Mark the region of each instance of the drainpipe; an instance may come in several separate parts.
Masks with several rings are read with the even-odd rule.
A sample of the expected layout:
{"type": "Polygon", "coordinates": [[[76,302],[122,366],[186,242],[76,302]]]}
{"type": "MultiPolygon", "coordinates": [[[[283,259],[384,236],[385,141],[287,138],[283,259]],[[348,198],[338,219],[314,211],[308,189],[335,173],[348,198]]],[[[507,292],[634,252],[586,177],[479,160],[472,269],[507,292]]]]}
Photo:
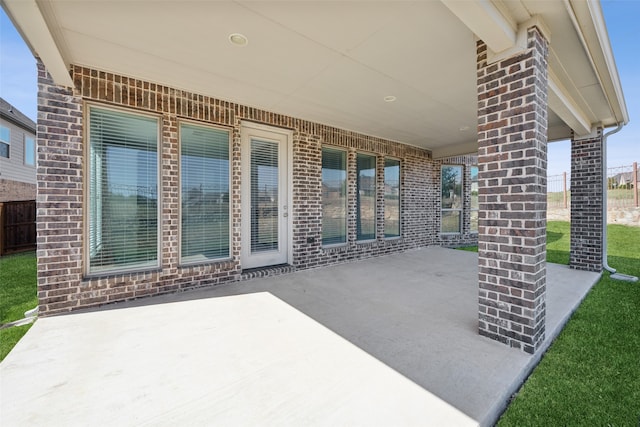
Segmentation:
{"type": "Polygon", "coordinates": [[[601,162],[603,170],[603,230],[602,234],[603,254],[603,268],[610,272],[610,278],[617,280],[621,280],[625,281],[634,282],[638,281],[638,277],[619,273],[614,269],[608,265],[607,242],[608,241],[607,234],[607,194],[608,189],[607,166],[607,137],[620,131],[624,125],[618,124],[616,128],[609,132],[603,135],[602,144],[602,160],[601,162]]]}

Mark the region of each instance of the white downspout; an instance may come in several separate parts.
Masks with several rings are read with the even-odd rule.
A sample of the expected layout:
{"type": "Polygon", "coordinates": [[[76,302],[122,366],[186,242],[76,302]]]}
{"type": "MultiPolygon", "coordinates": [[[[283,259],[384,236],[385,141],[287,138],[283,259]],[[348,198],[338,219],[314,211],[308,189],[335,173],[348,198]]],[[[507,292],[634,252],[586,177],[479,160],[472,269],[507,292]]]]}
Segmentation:
{"type": "Polygon", "coordinates": [[[607,211],[608,189],[607,166],[607,137],[618,132],[622,129],[623,124],[618,124],[616,128],[609,132],[603,135],[601,155],[602,157],[601,163],[603,172],[603,204],[602,208],[603,212],[603,229],[602,233],[603,255],[603,268],[613,274],[617,271],[608,265],[607,244],[608,240],[607,235],[607,211]]]}
{"type": "Polygon", "coordinates": [[[618,124],[616,128],[609,132],[603,135],[601,152],[602,160],[601,159],[603,178],[603,204],[602,208],[603,214],[603,229],[602,234],[603,256],[602,264],[603,268],[611,273],[610,278],[618,280],[633,282],[639,281],[637,277],[619,273],[614,269],[608,265],[608,261],[607,246],[608,242],[607,233],[607,202],[608,196],[607,159],[607,137],[620,131],[624,125],[618,124]]]}

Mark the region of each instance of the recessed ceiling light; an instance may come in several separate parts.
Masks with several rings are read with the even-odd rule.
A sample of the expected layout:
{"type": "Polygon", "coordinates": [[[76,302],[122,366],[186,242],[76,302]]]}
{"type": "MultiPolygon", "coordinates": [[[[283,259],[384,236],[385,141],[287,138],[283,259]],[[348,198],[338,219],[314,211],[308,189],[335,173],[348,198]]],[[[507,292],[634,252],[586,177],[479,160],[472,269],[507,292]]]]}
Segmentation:
{"type": "Polygon", "coordinates": [[[231,43],[238,46],[245,46],[249,43],[247,37],[242,34],[238,33],[232,33],[234,34],[230,34],[228,38],[231,43]]]}
{"type": "Polygon", "coordinates": [[[384,99],[385,102],[393,102],[397,100],[396,96],[395,96],[389,95],[391,96],[385,96],[384,99]]]}

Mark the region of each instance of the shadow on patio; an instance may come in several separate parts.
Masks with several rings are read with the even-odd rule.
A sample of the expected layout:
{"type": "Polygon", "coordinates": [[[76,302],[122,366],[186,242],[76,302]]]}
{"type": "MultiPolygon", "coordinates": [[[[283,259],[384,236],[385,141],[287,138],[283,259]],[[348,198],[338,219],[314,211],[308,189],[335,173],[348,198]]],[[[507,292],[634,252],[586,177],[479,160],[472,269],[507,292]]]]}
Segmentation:
{"type": "MultiPolygon", "coordinates": [[[[491,425],[543,353],[532,356],[477,335],[477,254],[440,248],[427,248],[351,263],[108,306],[100,310],[40,319],[2,364],[2,420],[46,424],[54,414],[68,413],[70,423],[131,424],[340,425],[491,425]],[[31,385],[29,378],[38,378],[38,386],[31,385]]],[[[598,278],[597,274],[571,270],[564,266],[549,264],[547,280],[547,345],[598,278]]]]}

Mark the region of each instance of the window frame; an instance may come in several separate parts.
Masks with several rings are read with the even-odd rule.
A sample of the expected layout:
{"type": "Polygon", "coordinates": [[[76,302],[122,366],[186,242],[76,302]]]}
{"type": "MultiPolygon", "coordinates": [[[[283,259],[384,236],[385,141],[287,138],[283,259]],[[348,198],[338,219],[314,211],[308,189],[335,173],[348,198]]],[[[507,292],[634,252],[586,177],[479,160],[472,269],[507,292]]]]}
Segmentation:
{"type": "Polygon", "coordinates": [[[23,164],[28,167],[35,167],[37,162],[36,155],[36,138],[28,134],[24,134],[23,143],[23,164]],[[33,163],[27,163],[27,151],[31,151],[33,156],[33,163]],[[32,150],[27,150],[27,141],[32,141],[33,146],[32,150]]]}
{"type": "Polygon", "coordinates": [[[4,158],[9,159],[11,158],[11,135],[12,133],[11,128],[3,125],[0,125],[0,144],[3,144],[7,146],[7,156],[0,155],[0,158],[4,158]],[[2,137],[2,130],[6,128],[8,137],[6,141],[2,137]]]}
{"type": "Polygon", "coordinates": [[[345,189],[345,193],[344,208],[345,212],[344,221],[344,242],[328,243],[324,243],[324,239],[322,236],[323,228],[323,224],[322,224],[324,216],[321,216],[321,246],[324,248],[331,248],[340,247],[348,245],[349,239],[349,154],[347,149],[340,147],[328,145],[323,145],[321,148],[321,207],[323,210],[323,202],[322,187],[323,183],[322,176],[322,153],[325,149],[342,153],[344,155],[345,189]]]}
{"type": "Polygon", "coordinates": [[[82,109],[86,112],[83,118],[85,124],[83,133],[84,147],[84,159],[83,170],[85,171],[84,184],[83,211],[84,229],[83,234],[84,276],[88,278],[100,277],[159,270],[162,264],[162,207],[163,203],[162,188],[162,171],[163,119],[161,115],[124,107],[120,107],[85,101],[82,109]],[[91,151],[90,118],[93,109],[115,112],[154,119],[156,123],[157,141],[156,153],[157,205],[156,237],[157,253],[155,264],[129,266],[131,267],[112,268],[91,272],[90,226],[91,214],[90,210],[91,196],[91,151]]]}
{"type": "Polygon", "coordinates": [[[374,153],[363,151],[356,151],[355,168],[355,200],[355,235],[357,243],[367,243],[376,241],[378,237],[378,229],[377,231],[378,223],[378,181],[378,155],[374,153]],[[359,180],[358,157],[360,155],[374,158],[374,167],[373,169],[375,174],[373,179],[374,185],[374,215],[373,238],[360,239],[358,235],[358,224],[360,212],[358,208],[359,188],[359,180]]]}
{"type": "Polygon", "coordinates": [[[178,257],[180,266],[188,266],[212,264],[228,261],[232,259],[233,255],[233,187],[232,183],[233,173],[233,129],[228,127],[199,122],[194,120],[183,119],[179,119],[178,124],[178,186],[179,198],[178,206],[179,214],[178,219],[179,223],[178,236],[178,257]],[[229,193],[228,212],[229,232],[228,236],[229,250],[229,255],[225,257],[206,259],[208,260],[195,260],[191,261],[183,259],[182,248],[182,198],[183,194],[182,187],[182,136],[181,132],[183,124],[210,130],[212,129],[225,131],[228,135],[228,156],[229,168],[228,175],[229,193]]]}
{"type": "Polygon", "coordinates": [[[439,188],[440,200],[440,235],[461,235],[463,230],[464,214],[464,165],[446,164],[442,164],[440,170],[440,184],[439,188]],[[444,208],[442,195],[443,185],[443,172],[445,168],[457,168],[460,172],[460,193],[461,204],[460,208],[444,208]],[[443,212],[458,212],[458,227],[457,231],[443,231],[443,212]]]}
{"type": "Polygon", "coordinates": [[[383,220],[383,234],[385,240],[392,240],[401,239],[403,231],[402,222],[402,174],[403,168],[401,159],[393,157],[384,157],[383,176],[383,197],[385,216],[383,220]],[[386,176],[387,161],[389,160],[397,162],[398,166],[398,235],[387,235],[386,222],[386,210],[387,206],[386,202],[387,192],[386,194],[387,174],[386,176]]]}

